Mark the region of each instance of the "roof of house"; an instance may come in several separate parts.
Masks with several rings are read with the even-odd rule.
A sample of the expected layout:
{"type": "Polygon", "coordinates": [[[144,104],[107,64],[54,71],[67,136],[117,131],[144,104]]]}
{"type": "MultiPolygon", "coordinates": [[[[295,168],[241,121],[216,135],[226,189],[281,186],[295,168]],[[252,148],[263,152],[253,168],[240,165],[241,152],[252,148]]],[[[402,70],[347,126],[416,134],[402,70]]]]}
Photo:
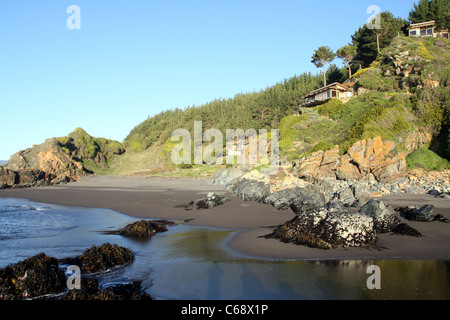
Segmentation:
{"type": "Polygon", "coordinates": [[[324,87],[317,89],[311,92],[307,95],[306,94],[305,98],[310,97],[322,92],[326,91],[330,89],[338,89],[342,91],[352,91],[349,88],[337,82],[336,82],[334,83],[333,83],[324,87]]]}
{"type": "Polygon", "coordinates": [[[435,26],[436,25],[436,21],[432,20],[434,21],[429,21],[420,23],[412,24],[411,25],[408,29],[413,29],[423,27],[435,26]]]}

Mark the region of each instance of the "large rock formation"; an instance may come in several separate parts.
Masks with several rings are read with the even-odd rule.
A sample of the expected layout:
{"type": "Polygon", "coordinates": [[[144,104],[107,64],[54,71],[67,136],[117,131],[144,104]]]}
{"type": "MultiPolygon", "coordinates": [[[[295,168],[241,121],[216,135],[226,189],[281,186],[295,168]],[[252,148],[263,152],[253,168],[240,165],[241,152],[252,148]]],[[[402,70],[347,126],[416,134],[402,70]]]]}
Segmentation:
{"type": "Polygon", "coordinates": [[[342,207],[338,208],[330,207],[312,211],[304,211],[292,220],[282,225],[265,237],[268,238],[273,238],[299,245],[304,245],[315,248],[326,249],[326,250],[341,247],[356,247],[376,244],[377,238],[374,228],[373,219],[364,215],[342,211],[342,207]]]}
{"type": "Polygon", "coordinates": [[[370,246],[377,243],[379,234],[391,232],[398,234],[418,237],[422,236],[419,232],[408,225],[403,223],[396,217],[394,209],[379,200],[371,200],[356,213],[347,211],[343,205],[339,202],[330,203],[326,206],[315,210],[304,211],[299,214],[292,220],[278,227],[270,234],[265,238],[273,238],[289,243],[323,249],[332,249],[340,247],[355,247],[370,246]]]}
{"type": "Polygon", "coordinates": [[[296,165],[295,172],[298,177],[312,181],[327,179],[352,180],[366,179],[365,180],[375,179],[380,182],[388,183],[406,175],[406,154],[402,153],[394,156],[390,155],[396,146],[390,141],[383,142],[381,136],[373,139],[362,140],[357,142],[347,150],[347,153],[341,156],[339,153],[339,145],[327,151],[321,151],[314,153],[306,159],[299,161],[296,165]]]}
{"type": "Polygon", "coordinates": [[[49,185],[70,182],[78,180],[87,173],[92,173],[91,166],[86,169],[87,163],[102,166],[114,155],[121,155],[124,151],[121,143],[103,138],[94,138],[89,135],[82,129],[78,128],[67,137],[49,139],[40,145],[36,145],[31,148],[18,152],[11,157],[6,165],[0,167],[0,189],[18,187],[28,187],[49,185]]]}
{"type": "Polygon", "coordinates": [[[235,179],[230,181],[226,186],[226,188],[232,191],[240,198],[245,201],[261,201],[271,193],[270,186],[270,178],[266,175],[262,174],[255,170],[254,170],[235,179]]]}
{"type": "Polygon", "coordinates": [[[74,181],[78,180],[84,173],[82,164],[71,159],[63,150],[57,140],[56,138],[46,140],[43,144],[18,152],[11,157],[7,164],[0,169],[0,188],[23,187],[39,186],[74,181]]]}

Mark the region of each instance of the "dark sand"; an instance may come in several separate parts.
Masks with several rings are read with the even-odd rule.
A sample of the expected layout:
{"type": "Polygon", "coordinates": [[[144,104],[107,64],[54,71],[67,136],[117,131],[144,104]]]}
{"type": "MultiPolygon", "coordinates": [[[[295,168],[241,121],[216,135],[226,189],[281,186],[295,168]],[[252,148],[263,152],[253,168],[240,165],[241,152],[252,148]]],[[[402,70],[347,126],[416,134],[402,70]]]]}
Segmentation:
{"type": "MultiPolygon", "coordinates": [[[[222,187],[201,186],[201,180],[192,180],[122,177],[97,176],[84,178],[78,182],[48,187],[21,189],[0,190],[0,197],[21,198],[44,203],[82,207],[111,209],[133,217],[182,221],[190,219],[188,225],[216,227],[240,231],[228,243],[229,247],[241,253],[256,257],[279,259],[444,259],[450,259],[450,224],[439,222],[411,222],[401,219],[420,231],[424,237],[418,238],[387,234],[379,235],[379,244],[377,248],[355,248],[339,249],[327,251],[283,243],[272,239],[268,240],[260,237],[271,232],[273,227],[292,219],[295,215],[290,211],[278,211],[270,205],[242,201],[222,187]],[[230,198],[231,201],[209,210],[196,210],[186,211],[175,206],[199,200],[213,190],[230,198]]],[[[450,200],[438,198],[430,195],[397,195],[382,198],[385,202],[395,207],[403,206],[433,204],[437,212],[450,219],[450,200]]]]}

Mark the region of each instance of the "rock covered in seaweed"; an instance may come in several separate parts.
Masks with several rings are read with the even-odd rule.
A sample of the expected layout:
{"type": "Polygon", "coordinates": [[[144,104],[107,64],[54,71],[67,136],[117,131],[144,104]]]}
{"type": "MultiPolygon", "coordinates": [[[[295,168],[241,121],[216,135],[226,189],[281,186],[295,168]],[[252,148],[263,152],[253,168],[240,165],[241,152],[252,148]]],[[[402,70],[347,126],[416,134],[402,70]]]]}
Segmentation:
{"type": "Polygon", "coordinates": [[[21,300],[26,299],[49,300],[152,300],[151,296],[145,293],[140,280],[124,283],[100,286],[98,279],[87,273],[102,271],[115,266],[125,264],[134,260],[134,255],[132,250],[106,243],[99,247],[95,246],[85,250],[83,254],[75,258],[57,259],[42,253],[0,269],[0,300],[21,300]],[[82,272],[81,277],[81,288],[71,290],[67,290],[67,282],[66,275],[60,264],[73,264],[79,266],[82,272]]]}
{"type": "Polygon", "coordinates": [[[61,261],[65,263],[79,266],[82,272],[90,273],[102,271],[106,271],[108,269],[119,265],[123,265],[134,261],[134,254],[131,249],[122,247],[116,244],[106,243],[100,246],[93,246],[90,248],[85,250],[82,255],[74,258],[62,259],[61,261]]]}
{"type": "Polygon", "coordinates": [[[27,259],[6,267],[0,270],[0,300],[7,300],[28,299],[50,294],[56,294],[61,292],[65,289],[66,281],[65,274],[59,267],[57,259],[47,256],[43,252],[27,259]]]}
{"type": "Polygon", "coordinates": [[[158,233],[164,232],[168,231],[167,225],[174,225],[174,222],[163,220],[157,220],[153,221],[147,220],[142,220],[129,224],[120,230],[119,231],[109,232],[111,233],[118,234],[124,236],[136,238],[149,238],[158,233]]]}

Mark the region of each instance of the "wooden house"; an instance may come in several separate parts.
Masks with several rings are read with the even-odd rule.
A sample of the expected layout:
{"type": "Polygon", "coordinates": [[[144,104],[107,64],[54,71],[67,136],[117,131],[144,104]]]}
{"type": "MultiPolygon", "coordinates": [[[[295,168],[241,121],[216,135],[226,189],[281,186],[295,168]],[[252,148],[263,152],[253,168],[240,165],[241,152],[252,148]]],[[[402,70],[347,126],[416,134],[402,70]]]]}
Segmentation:
{"type": "Polygon", "coordinates": [[[305,101],[305,107],[311,107],[316,106],[324,103],[333,98],[336,98],[342,100],[347,100],[353,96],[353,90],[341,84],[336,82],[336,83],[331,84],[311,92],[306,96],[304,97],[305,101]]]}
{"type": "Polygon", "coordinates": [[[448,39],[449,37],[449,31],[450,30],[446,29],[441,30],[437,29],[436,22],[434,21],[429,21],[425,22],[413,24],[408,28],[408,32],[409,36],[424,37],[443,37],[448,39]]]}

